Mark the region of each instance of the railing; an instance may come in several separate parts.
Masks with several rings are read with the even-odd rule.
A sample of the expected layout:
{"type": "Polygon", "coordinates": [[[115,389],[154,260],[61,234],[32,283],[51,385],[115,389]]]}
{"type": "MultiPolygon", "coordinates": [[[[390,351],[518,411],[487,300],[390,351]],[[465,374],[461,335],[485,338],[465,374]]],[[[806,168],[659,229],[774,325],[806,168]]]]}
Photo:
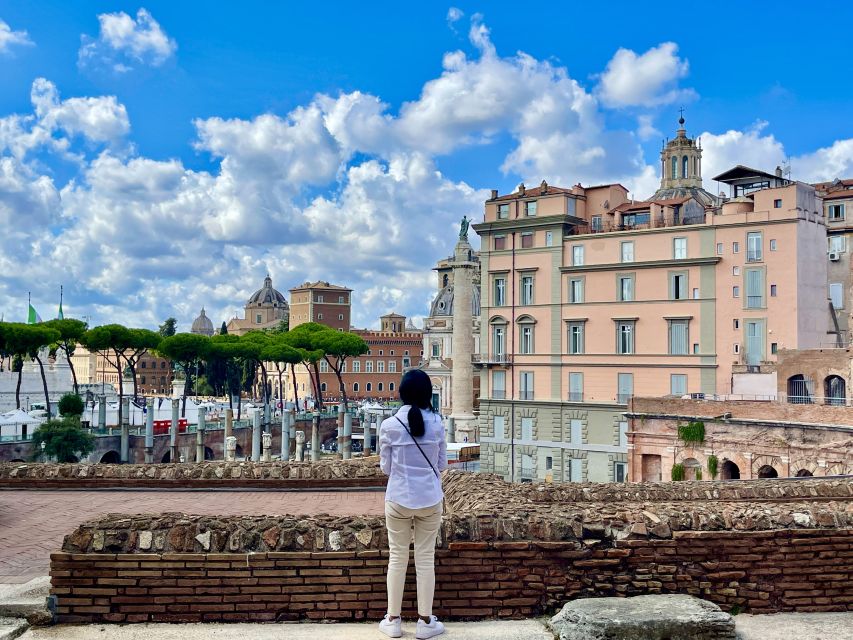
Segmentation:
{"type": "Polygon", "coordinates": [[[511,362],[511,355],[504,353],[494,353],[490,354],[476,354],[472,355],[472,360],[474,363],[485,364],[507,364],[511,362]]]}
{"type": "Polygon", "coordinates": [[[568,397],[568,402],[583,402],[583,392],[569,392],[568,397]]]}
{"type": "Polygon", "coordinates": [[[521,390],[519,393],[519,399],[522,400],[533,400],[534,398],[534,391],[532,390],[521,390]]]}
{"type": "Polygon", "coordinates": [[[506,391],[502,389],[500,390],[492,390],[491,394],[491,398],[494,399],[505,399],[506,397],[506,391]]]}
{"type": "Polygon", "coordinates": [[[751,251],[747,250],[747,262],[761,262],[763,258],[763,255],[761,251],[751,251]]]}
{"type": "Polygon", "coordinates": [[[633,397],[633,394],[617,394],[616,400],[617,404],[627,404],[631,397],[633,397]]]}
{"type": "Polygon", "coordinates": [[[631,224],[627,224],[604,222],[597,226],[575,227],[571,235],[594,234],[648,229],[653,228],[665,228],[704,223],[704,216],[694,218],[684,219],[673,216],[665,216],[659,215],[654,217],[654,224],[647,222],[631,224]]]}
{"type": "Polygon", "coordinates": [[[747,308],[763,308],[763,296],[747,296],[747,308]]]}

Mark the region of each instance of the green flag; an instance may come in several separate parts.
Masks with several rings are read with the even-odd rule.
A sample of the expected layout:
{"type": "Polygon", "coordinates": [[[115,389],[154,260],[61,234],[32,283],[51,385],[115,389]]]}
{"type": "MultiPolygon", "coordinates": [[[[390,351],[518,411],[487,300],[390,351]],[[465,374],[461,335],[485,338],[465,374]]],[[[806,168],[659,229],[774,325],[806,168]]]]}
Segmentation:
{"type": "Polygon", "coordinates": [[[29,305],[28,317],[27,324],[36,324],[42,322],[41,318],[31,303],[29,305]]]}

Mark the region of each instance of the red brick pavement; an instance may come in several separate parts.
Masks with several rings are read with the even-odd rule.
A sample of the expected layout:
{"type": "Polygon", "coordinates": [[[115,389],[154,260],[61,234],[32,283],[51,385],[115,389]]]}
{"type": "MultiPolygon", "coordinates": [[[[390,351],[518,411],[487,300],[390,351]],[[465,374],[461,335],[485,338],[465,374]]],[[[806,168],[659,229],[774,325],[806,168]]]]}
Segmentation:
{"type": "Polygon", "coordinates": [[[48,574],[50,553],[60,549],[64,537],[82,522],[106,513],[160,513],[170,511],[214,515],[281,515],[285,514],[382,515],[384,505],[384,491],[277,492],[251,491],[22,491],[0,490],[0,583],[23,583],[35,577],[48,574]]]}

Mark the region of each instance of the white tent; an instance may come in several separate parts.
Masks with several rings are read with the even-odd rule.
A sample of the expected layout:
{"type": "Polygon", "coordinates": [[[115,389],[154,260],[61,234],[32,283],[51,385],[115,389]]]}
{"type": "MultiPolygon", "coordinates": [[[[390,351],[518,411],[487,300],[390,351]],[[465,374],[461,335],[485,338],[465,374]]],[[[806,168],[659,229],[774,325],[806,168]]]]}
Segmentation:
{"type": "Polygon", "coordinates": [[[23,426],[40,425],[44,420],[32,416],[20,409],[16,409],[5,413],[0,414],[0,436],[9,437],[21,437],[23,433],[23,426]]]}

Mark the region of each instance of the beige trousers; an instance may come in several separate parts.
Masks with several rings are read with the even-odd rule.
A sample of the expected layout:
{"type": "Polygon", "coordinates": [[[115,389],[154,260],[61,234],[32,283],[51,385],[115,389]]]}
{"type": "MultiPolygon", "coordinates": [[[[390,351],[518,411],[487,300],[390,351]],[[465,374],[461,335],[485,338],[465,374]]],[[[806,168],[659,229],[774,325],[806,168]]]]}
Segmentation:
{"type": "Polygon", "coordinates": [[[412,534],[414,528],[414,550],[417,584],[418,614],[422,616],[432,615],[432,611],[435,583],[434,558],[436,541],[442,518],[442,503],[420,509],[410,509],[387,500],[385,504],[386,525],[388,533],[390,555],[387,576],[388,616],[400,616],[412,534]]]}

